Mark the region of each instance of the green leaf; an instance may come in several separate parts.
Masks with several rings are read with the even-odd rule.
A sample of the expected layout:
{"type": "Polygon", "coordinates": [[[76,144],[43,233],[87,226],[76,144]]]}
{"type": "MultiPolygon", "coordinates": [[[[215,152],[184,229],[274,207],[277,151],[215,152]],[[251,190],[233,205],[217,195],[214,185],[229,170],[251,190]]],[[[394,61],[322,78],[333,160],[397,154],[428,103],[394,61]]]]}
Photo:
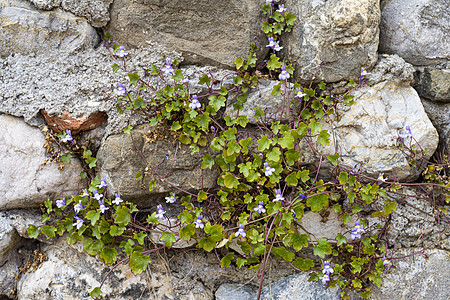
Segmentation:
{"type": "Polygon", "coordinates": [[[128,74],[129,79],[131,84],[135,84],[139,81],[140,77],[141,76],[139,76],[135,73],[131,73],[133,74],[128,74]]]}
{"type": "Polygon", "coordinates": [[[295,258],[295,254],[292,252],[285,249],[287,248],[283,247],[274,247],[272,248],[272,252],[276,257],[280,257],[287,261],[291,261],[295,258]]]}
{"type": "Polygon", "coordinates": [[[221,268],[228,268],[230,265],[232,261],[233,258],[234,260],[234,254],[231,252],[230,251],[227,255],[222,258],[220,262],[221,266],[221,268]]]}
{"type": "Polygon", "coordinates": [[[29,224],[27,228],[27,233],[29,237],[33,238],[37,238],[39,234],[39,232],[38,228],[34,225],[29,224]]]}
{"type": "Polygon", "coordinates": [[[314,245],[314,254],[322,258],[326,257],[324,256],[332,253],[331,244],[326,241],[326,239],[322,238],[321,237],[318,241],[318,243],[315,247],[314,245]]]}
{"type": "Polygon", "coordinates": [[[113,248],[107,247],[103,247],[100,254],[100,259],[106,263],[107,265],[111,264],[115,262],[117,257],[117,251],[113,248]]]}
{"type": "Polygon", "coordinates": [[[284,134],[283,138],[279,139],[278,142],[278,143],[282,148],[287,149],[294,149],[294,144],[295,140],[291,132],[287,131],[284,134]]]}
{"type": "Polygon", "coordinates": [[[98,220],[99,220],[100,216],[100,211],[95,210],[91,210],[87,213],[86,217],[89,221],[90,220],[92,225],[95,225],[98,220]]]}
{"type": "Polygon", "coordinates": [[[216,243],[216,242],[209,237],[204,237],[200,239],[198,243],[198,247],[203,249],[209,252],[215,247],[216,243]]]}
{"type": "Polygon", "coordinates": [[[243,58],[239,57],[238,56],[235,60],[236,69],[238,70],[243,66],[244,60],[243,58]]]}
{"type": "Polygon", "coordinates": [[[290,244],[293,247],[295,251],[299,251],[303,248],[308,246],[309,237],[305,234],[293,233],[290,238],[290,244]]]}
{"type": "Polygon", "coordinates": [[[191,143],[191,139],[188,135],[184,134],[180,135],[179,138],[180,142],[186,145],[191,143]]]}
{"type": "Polygon", "coordinates": [[[114,65],[113,63],[112,70],[113,68],[113,73],[116,73],[119,68],[120,70],[120,66],[119,65],[115,63],[114,65]]]}
{"type": "Polygon", "coordinates": [[[304,259],[299,257],[299,258],[296,259],[294,263],[295,266],[303,271],[307,271],[314,267],[314,263],[313,260],[309,259],[304,259]]]}
{"type": "Polygon", "coordinates": [[[167,247],[171,247],[174,242],[176,241],[175,234],[176,233],[170,232],[162,232],[161,237],[160,239],[164,241],[165,241],[165,246],[167,247]]]}
{"type": "Polygon", "coordinates": [[[274,147],[271,151],[267,153],[267,159],[274,162],[279,162],[281,154],[281,152],[279,148],[278,147],[274,147]]]}
{"type": "Polygon", "coordinates": [[[343,244],[347,242],[347,239],[340,233],[339,233],[336,238],[337,244],[337,246],[341,246],[343,244]]]}
{"type": "Polygon", "coordinates": [[[56,228],[52,226],[44,225],[41,228],[41,232],[49,237],[50,237],[50,238],[55,236],[56,228]]]}
{"type": "Polygon", "coordinates": [[[322,128],[322,124],[315,121],[315,119],[312,119],[309,124],[308,126],[311,130],[311,133],[314,134],[318,133],[321,129],[322,128]]]}
{"type": "Polygon", "coordinates": [[[247,259],[245,259],[238,257],[236,260],[236,265],[237,265],[239,269],[247,263],[247,259]]]}
{"type": "Polygon", "coordinates": [[[139,251],[135,251],[131,254],[130,258],[129,265],[131,268],[133,273],[135,274],[139,274],[143,272],[147,267],[148,263],[152,262],[148,255],[144,254],[142,255],[139,251]]]}
{"type": "Polygon", "coordinates": [[[212,155],[207,154],[203,156],[203,160],[201,166],[202,169],[207,169],[205,168],[211,169],[214,164],[214,159],[210,156],[212,155]]]}
{"type": "Polygon", "coordinates": [[[238,184],[239,186],[239,182],[237,179],[232,173],[226,172],[225,175],[222,175],[224,181],[224,185],[228,188],[233,189],[237,188],[238,184]]]}
{"type": "Polygon", "coordinates": [[[272,54],[268,63],[267,62],[267,67],[268,69],[273,71],[274,70],[280,69],[281,65],[279,61],[279,56],[278,58],[276,54],[272,54]]]}
{"type": "Polygon", "coordinates": [[[317,141],[319,144],[324,145],[328,145],[330,144],[329,139],[330,135],[327,130],[322,130],[319,135],[317,141]]]}
{"type": "Polygon", "coordinates": [[[321,90],[325,90],[326,86],[326,85],[323,81],[318,84],[318,85],[321,90]]]}
{"type": "Polygon", "coordinates": [[[301,180],[304,184],[305,183],[310,179],[309,174],[309,170],[301,170],[303,171],[298,171],[297,174],[297,178],[301,180]]]}
{"type": "Polygon", "coordinates": [[[122,226],[126,226],[131,220],[131,217],[129,212],[129,208],[122,206],[121,208],[116,211],[116,216],[114,222],[122,226]]]}
{"type": "Polygon", "coordinates": [[[174,71],[174,76],[173,74],[172,79],[176,80],[177,81],[181,81],[183,77],[182,71],[178,69],[174,71]]]}
{"type": "Polygon", "coordinates": [[[87,239],[86,237],[83,246],[83,248],[88,254],[93,256],[99,254],[104,245],[104,244],[101,240],[95,239],[97,240],[94,240],[88,237],[87,239]]]}
{"type": "Polygon", "coordinates": [[[260,139],[257,141],[258,145],[258,150],[261,151],[261,152],[266,150],[269,149],[272,142],[266,135],[262,135],[260,139]]]}
{"type": "Polygon", "coordinates": [[[131,134],[131,129],[134,128],[130,125],[126,125],[128,126],[124,128],[123,131],[123,132],[127,134],[131,134]]]}
{"type": "Polygon", "coordinates": [[[111,236],[118,236],[122,235],[122,234],[125,230],[126,228],[125,227],[121,227],[114,225],[112,225],[109,232],[111,236]]]}
{"type": "Polygon", "coordinates": [[[97,299],[101,299],[102,296],[101,295],[102,293],[99,287],[95,287],[94,290],[91,291],[90,294],[92,298],[97,299]]]}
{"type": "Polygon", "coordinates": [[[65,153],[67,154],[61,155],[61,161],[68,163],[70,163],[70,158],[71,160],[72,156],[70,153],[65,153]]]}
{"type": "Polygon", "coordinates": [[[186,241],[189,241],[191,238],[195,233],[195,225],[191,223],[181,228],[180,230],[179,237],[186,241]]]}
{"type": "Polygon", "coordinates": [[[336,154],[332,155],[328,155],[327,158],[333,165],[337,166],[337,161],[339,157],[339,154],[336,154]]]}
{"type": "Polygon", "coordinates": [[[147,104],[146,104],[140,96],[139,96],[135,99],[134,103],[134,107],[137,109],[141,108],[145,108],[147,104]]]}
{"type": "Polygon", "coordinates": [[[310,207],[313,212],[318,212],[327,207],[328,207],[328,203],[329,195],[325,193],[324,194],[320,194],[308,197],[306,203],[307,207],[310,207]]]}
{"type": "Polygon", "coordinates": [[[293,186],[297,186],[298,184],[298,180],[296,174],[297,173],[292,173],[286,177],[285,181],[287,185],[293,186]]]}
{"type": "Polygon", "coordinates": [[[282,94],[281,85],[282,84],[278,84],[274,86],[271,94],[275,96],[280,96],[282,94]]]}
{"type": "Polygon", "coordinates": [[[285,153],[285,158],[288,165],[291,166],[293,165],[299,160],[300,156],[299,152],[295,150],[290,150],[286,152],[285,153]]]}
{"type": "Polygon", "coordinates": [[[205,74],[199,78],[199,80],[198,84],[200,85],[205,84],[209,86],[211,81],[212,80],[208,77],[209,76],[205,74]]]}
{"type": "Polygon", "coordinates": [[[255,108],[255,112],[254,117],[256,121],[260,121],[258,120],[263,117],[265,115],[264,111],[258,108],[255,108]]]}

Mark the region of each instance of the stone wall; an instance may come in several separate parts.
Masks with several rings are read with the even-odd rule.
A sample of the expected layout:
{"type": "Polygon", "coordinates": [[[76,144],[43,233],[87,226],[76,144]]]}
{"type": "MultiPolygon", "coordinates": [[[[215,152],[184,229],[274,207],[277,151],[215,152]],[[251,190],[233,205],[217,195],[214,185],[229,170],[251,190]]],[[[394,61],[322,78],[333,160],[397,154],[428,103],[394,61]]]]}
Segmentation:
{"type": "MultiPolygon", "coordinates": [[[[152,191],[141,190],[134,177],[143,167],[128,135],[121,131],[129,121],[136,126],[135,135],[142,154],[160,159],[174,151],[170,140],[148,145],[144,140],[148,129],[143,120],[118,114],[111,103],[104,101],[106,94],[114,90],[125,74],[111,71],[111,56],[102,45],[102,35],[109,30],[115,42],[125,46],[129,54],[127,61],[128,69],[141,70],[153,63],[160,64],[163,58],[177,59],[191,82],[190,89],[195,92],[203,91],[193,80],[208,72],[219,78],[233,70],[235,56],[246,56],[250,42],[266,45],[267,41],[261,28],[263,0],[93,0],[0,0],[0,298],[35,299],[89,299],[87,292],[99,284],[109,269],[82,251],[79,245],[69,246],[62,240],[30,240],[26,234],[26,224],[40,224],[38,207],[46,200],[80,192],[87,182],[79,178],[82,163],[74,159],[62,169],[58,163],[49,161],[43,146],[48,138],[42,130],[46,126],[59,130],[70,129],[92,143],[98,158],[97,174],[105,177],[112,190],[145,206],[153,206],[172,190],[164,184],[152,191]]],[[[335,135],[334,144],[322,150],[330,155],[335,147],[341,147],[343,163],[350,165],[364,164],[370,177],[382,173],[404,182],[415,182],[422,170],[409,166],[406,155],[392,146],[399,132],[409,125],[416,140],[421,146],[428,160],[438,149],[450,144],[450,11],[447,0],[280,0],[299,17],[292,31],[281,38],[281,55],[295,63],[295,80],[304,83],[309,82],[317,70],[314,80],[326,82],[337,90],[349,80],[357,80],[362,66],[368,70],[372,85],[354,91],[356,102],[330,130],[335,135]]],[[[169,252],[152,255],[153,262],[146,272],[136,276],[124,265],[112,272],[103,290],[108,299],[254,299],[258,280],[253,272],[235,268],[221,270],[214,255],[197,251],[169,252]]],[[[428,254],[428,261],[422,257],[398,263],[381,288],[374,288],[373,299],[450,299],[449,282],[450,244],[447,232],[428,254]]],[[[269,275],[264,282],[263,299],[339,299],[337,290],[325,290],[321,284],[307,282],[308,277],[288,264],[273,260],[269,266],[269,275]]],[[[417,243],[434,240],[441,235],[440,224],[426,214],[421,218],[407,206],[401,206],[392,216],[390,248],[404,255],[416,251],[417,243]]],[[[191,157],[187,149],[180,149],[181,163],[175,167],[171,180],[184,189],[194,191],[215,182],[215,173],[206,174],[201,184],[194,179],[200,177],[199,156],[191,157]]],[[[272,80],[251,92],[245,108],[250,112],[256,107],[272,107],[281,100],[271,95],[272,80]]],[[[336,216],[331,215],[326,223],[313,218],[306,218],[309,232],[340,231],[336,216]]],[[[428,203],[415,203],[425,213],[433,210],[428,203]]],[[[269,47],[257,54],[260,62],[267,58],[269,47]]],[[[305,152],[305,161],[312,155],[305,152]]],[[[331,166],[324,165],[325,174],[331,166]]]]}

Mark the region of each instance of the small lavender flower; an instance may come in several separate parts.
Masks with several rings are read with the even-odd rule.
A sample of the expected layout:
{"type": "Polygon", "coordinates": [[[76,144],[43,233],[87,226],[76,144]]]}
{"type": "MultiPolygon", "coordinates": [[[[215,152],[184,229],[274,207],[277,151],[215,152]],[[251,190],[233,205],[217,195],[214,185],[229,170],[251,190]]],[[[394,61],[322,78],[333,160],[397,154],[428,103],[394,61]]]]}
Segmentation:
{"type": "Polygon", "coordinates": [[[269,43],[270,44],[265,47],[269,47],[275,52],[279,51],[284,47],[280,47],[279,45],[279,41],[274,41],[273,37],[269,37],[268,39],[269,43]]]}
{"type": "Polygon", "coordinates": [[[83,194],[80,196],[87,198],[89,198],[90,195],[89,194],[87,190],[88,189],[83,189],[82,192],[83,190],[83,194]]]}
{"type": "Polygon", "coordinates": [[[210,127],[211,132],[215,132],[216,130],[217,129],[213,126],[210,127]]]}
{"type": "Polygon", "coordinates": [[[278,189],[274,192],[276,192],[276,198],[272,201],[276,202],[277,201],[282,201],[286,199],[282,196],[281,191],[282,190],[278,189]]]}
{"type": "Polygon", "coordinates": [[[125,50],[124,46],[120,46],[119,49],[116,54],[120,57],[123,58],[127,55],[129,54],[125,51],[125,50]]]}
{"type": "Polygon", "coordinates": [[[275,172],[275,169],[270,167],[267,162],[265,164],[264,162],[265,172],[265,176],[270,176],[274,173],[272,172],[275,172]]]}
{"type": "Polygon", "coordinates": [[[183,77],[182,79],[182,83],[186,85],[190,84],[189,83],[189,79],[187,77],[183,77]]]}
{"type": "Polygon", "coordinates": [[[384,173],[380,173],[377,179],[378,182],[379,180],[381,184],[381,182],[386,182],[387,179],[383,177],[384,175],[384,173]]]}
{"type": "Polygon", "coordinates": [[[166,156],[165,154],[163,161],[164,159],[164,162],[168,160],[169,156],[167,153],[166,156]]]}
{"type": "Polygon", "coordinates": [[[82,205],[81,200],[79,200],[79,203],[74,206],[75,213],[78,214],[81,210],[85,208],[87,206],[82,205]]]}
{"type": "Polygon", "coordinates": [[[99,185],[95,185],[97,186],[95,187],[102,188],[106,189],[107,185],[105,177],[101,177],[101,181],[99,185]]]}
{"type": "Polygon", "coordinates": [[[157,207],[157,212],[156,217],[162,219],[164,218],[164,214],[166,213],[163,208],[161,204],[160,203],[157,207]]]}
{"type": "Polygon", "coordinates": [[[382,259],[383,264],[386,270],[387,265],[391,262],[389,260],[384,257],[382,259]]]}
{"type": "Polygon", "coordinates": [[[302,92],[301,88],[299,87],[296,89],[296,93],[297,92],[295,97],[297,97],[301,99],[302,97],[306,96],[306,94],[302,92]]]}
{"type": "Polygon", "coordinates": [[[115,199],[111,202],[116,205],[120,205],[121,202],[123,202],[123,199],[122,201],[120,193],[115,193],[115,199]]]}
{"type": "Polygon", "coordinates": [[[203,217],[202,215],[198,215],[198,217],[196,221],[194,222],[195,226],[195,228],[198,228],[203,229],[204,227],[204,225],[202,221],[203,217]]]}
{"type": "Polygon", "coordinates": [[[307,198],[306,196],[300,193],[297,194],[304,200],[308,199],[307,198]]]}
{"type": "Polygon", "coordinates": [[[201,105],[199,101],[198,102],[198,97],[195,95],[192,96],[193,99],[191,103],[189,105],[190,108],[195,110],[196,109],[201,107],[201,105]]]}
{"type": "Polygon", "coordinates": [[[73,222],[73,226],[76,226],[78,230],[79,229],[80,229],[84,222],[85,221],[81,218],[77,216],[76,216],[73,218],[77,221],[74,223],[73,222]]]}
{"type": "Polygon", "coordinates": [[[263,201],[259,201],[259,205],[253,210],[261,214],[266,212],[266,211],[263,205],[264,204],[263,201]]]}
{"type": "Polygon", "coordinates": [[[262,160],[263,158],[263,154],[262,153],[258,153],[259,158],[262,160]]]}
{"type": "Polygon", "coordinates": [[[282,70],[280,74],[279,75],[279,79],[281,80],[285,80],[289,78],[290,76],[290,75],[287,71],[285,66],[281,66],[281,70],[282,70]]]}
{"type": "Polygon", "coordinates": [[[162,71],[166,74],[171,74],[175,71],[174,70],[171,65],[171,61],[170,59],[166,59],[166,64],[162,69],[162,71]]]}
{"type": "Polygon", "coordinates": [[[412,134],[411,129],[409,125],[407,125],[405,129],[407,130],[404,133],[403,131],[399,133],[399,137],[402,137],[400,138],[405,139],[409,137],[410,138],[412,138],[412,134]]]}
{"type": "Polygon", "coordinates": [[[320,281],[321,279],[323,284],[327,284],[330,280],[330,276],[326,274],[325,274],[321,277],[319,277],[320,281]]]}
{"type": "Polygon", "coordinates": [[[57,200],[56,203],[57,207],[60,208],[66,205],[65,198],[66,197],[62,197],[62,198],[61,200],[57,200]]]}
{"type": "Polygon", "coordinates": [[[364,67],[361,67],[361,71],[360,76],[361,77],[368,75],[369,73],[368,74],[364,67]]]}
{"type": "Polygon", "coordinates": [[[278,10],[276,10],[284,16],[284,14],[286,10],[286,7],[285,9],[284,4],[282,4],[278,7],[280,8],[278,10]]]}
{"type": "Polygon", "coordinates": [[[93,196],[98,202],[103,196],[103,194],[99,194],[95,188],[93,191],[94,196],[93,196]]]}
{"type": "Polygon", "coordinates": [[[124,96],[126,94],[126,90],[123,84],[119,82],[118,84],[119,88],[115,91],[114,92],[115,95],[118,96],[124,96]]]}
{"type": "Polygon", "coordinates": [[[63,142],[66,142],[71,141],[72,143],[73,139],[73,138],[71,134],[71,130],[65,130],[66,132],[66,136],[60,140],[63,142]]]}
{"type": "Polygon", "coordinates": [[[98,200],[99,206],[99,211],[100,209],[101,213],[106,213],[104,212],[110,208],[108,207],[106,207],[104,201],[104,199],[100,200],[98,200]]]}
{"type": "Polygon", "coordinates": [[[330,267],[329,262],[330,261],[324,261],[324,267],[322,273],[324,274],[331,275],[333,272],[334,274],[334,272],[333,268],[330,267]]]}
{"type": "Polygon", "coordinates": [[[351,231],[351,239],[353,240],[358,238],[359,239],[361,238],[361,234],[365,232],[364,231],[359,220],[357,221],[355,221],[355,226],[351,231]]]}
{"type": "Polygon", "coordinates": [[[246,234],[244,230],[245,226],[243,225],[239,225],[239,229],[236,233],[235,236],[238,237],[239,235],[243,237],[246,237],[246,234]]]}
{"type": "Polygon", "coordinates": [[[172,192],[170,197],[165,197],[166,203],[175,203],[177,200],[175,195],[176,194],[172,192]]]}

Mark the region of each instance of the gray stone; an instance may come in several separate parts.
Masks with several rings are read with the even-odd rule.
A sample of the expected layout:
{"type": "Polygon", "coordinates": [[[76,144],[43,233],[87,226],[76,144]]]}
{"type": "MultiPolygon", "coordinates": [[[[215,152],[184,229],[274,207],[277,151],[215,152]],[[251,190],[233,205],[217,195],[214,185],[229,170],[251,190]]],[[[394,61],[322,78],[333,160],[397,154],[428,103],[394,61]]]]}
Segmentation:
{"type": "Polygon", "coordinates": [[[18,234],[11,224],[10,220],[0,212],[0,267],[6,260],[6,258],[11,250],[16,247],[16,244],[20,238],[18,234]]]}
{"type": "MultiPolygon", "coordinates": [[[[418,254],[397,260],[392,261],[396,268],[392,269],[383,276],[383,285],[379,288],[373,286],[371,299],[378,300],[383,300],[387,299],[398,300],[409,299],[413,300],[432,299],[450,299],[450,270],[448,266],[450,265],[450,255],[448,251],[433,249],[425,251],[426,256],[418,254]]],[[[406,249],[397,252],[392,256],[399,257],[419,252],[421,247],[406,249]]]]}
{"type": "Polygon", "coordinates": [[[301,223],[302,227],[298,228],[299,232],[303,233],[306,229],[306,233],[316,237],[316,238],[335,239],[339,233],[343,234],[349,241],[350,237],[350,230],[354,227],[355,217],[346,225],[343,224],[342,220],[339,220],[339,215],[330,209],[325,213],[327,213],[326,217],[322,217],[320,214],[310,211],[306,212],[302,218],[301,223]]]}
{"type": "MultiPolygon", "coordinates": [[[[271,284],[263,288],[261,295],[261,300],[329,300],[340,299],[339,292],[337,289],[331,289],[327,288],[322,284],[318,282],[312,282],[308,281],[309,277],[307,273],[303,272],[285,278],[271,284]]],[[[254,296],[256,300],[256,293],[254,296]]]]}
{"type": "Polygon", "coordinates": [[[0,56],[7,56],[13,53],[33,53],[48,54],[50,50],[57,50],[58,52],[73,53],[77,51],[94,47],[98,42],[98,37],[94,28],[90,26],[84,18],[77,17],[72,14],[58,9],[51,11],[41,11],[34,8],[31,4],[24,1],[16,0],[0,0],[0,56]]]}
{"type": "Polygon", "coordinates": [[[363,66],[368,70],[377,62],[377,55],[380,12],[378,0],[356,1],[346,0],[326,1],[322,0],[310,1],[287,0],[286,5],[287,9],[292,11],[298,18],[291,33],[282,38],[283,52],[290,61],[293,61],[296,69],[295,78],[300,81],[309,82],[317,71],[315,81],[336,82],[342,80],[357,79],[363,66]]]}
{"type": "Polygon", "coordinates": [[[432,101],[426,99],[422,99],[422,103],[427,114],[433,124],[436,128],[439,133],[439,135],[442,140],[447,146],[450,145],[450,103],[440,103],[432,101]]]}
{"type": "Polygon", "coordinates": [[[27,1],[32,3],[39,9],[46,10],[50,10],[59,7],[61,0],[29,0],[27,1]]]}
{"type": "Polygon", "coordinates": [[[43,147],[45,140],[44,136],[39,129],[29,126],[22,120],[18,118],[6,115],[0,115],[0,155],[0,193],[2,196],[0,199],[0,209],[25,208],[36,207],[43,203],[46,199],[53,199],[61,197],[61,194],[69,194],[64,191],[75,190],[81,190],[83,183],[79,175],[82,170],[81,166],[76,159],[72,159],[70,164],[65,165],[64,170],[60,170],[57,163],[47,163],[46,167],[43,164],[45,158],[45,150],[43,147]]]}
{"type": "MultiPolygon", "coordinates": [[[[216,172],[208,169],[204,171],[200,168],[204,150],[191,155],[189,147],[182,145],[170,135],[169,131],[165,132],[148,125],[141,125],[132,130],[132,135],[124,134],[111,136],[104,142],[97,155],[101,176],[106,178],[109,188],[109,192],[120,192],[124,199],[147,200],[169,196],[170,192],[178,192],[176,188],[195,193],[201,189],[207,189],[215,183],[216,172]],[[148,173],[143,180],[135,180],[137,172],[148,173]],[[150,192],[148,184],[150,180],[156,181],[156,188],[150,192]],[[168,154],[168,160],[164,163],[164,157],[168,154]],[[142,159],[142,154],[146,161],[142,159]]],[[[142,202],[141,206],[150,204],[142,202]]]]}
{"type": "Polygon", "coordinates": [[[114,0],[61,0],[61,7],[65,10],[70,12],[80,17],[85,17],[88,21],[93,27],[101,27],[105,26],[110,19],[109,10],[110,5],[114,0]]]}
{"type": "Polygon", "coordinates": [[[10,253],[6,258],[5,256],[5,262],[0,265],[0,299],[14,299],[15,289],[15,277],[19,272],[19,268],[21,264],[20,258],[16,255],[14,253],[10,253]]]}
{"type": "Polygon", "coordinates": [[[432,67],[416,68],[415,79],[415,83],[414,87],[418,92],[420,96],[434,101],[450,103],[450,64],[445,67],[441,68],[432,67]]]}
{"type": "Polygon", "coordinates": [[[380,43],[379,51],[382,53],[397,54],[413,65],[432,65],[448,61],[450,58],[450,35],[448,34],[450,30],[450,7],[447,0],[384,0],[381,4],[380,43]]]}
{"type": "MultiPolygon", "coordinates": [[[[236,56],[246,57],[251,43],[256,35],[259,45],[266,45],[267,39],[261,29],[263,18],[261,7],[264,0],[244,0],[224,1],[202,0],[191,1],[183,0],[174,1],[164,0],[142,0],[138,1],[124,0],[116,0],[111,7],[111,21],[106,28],[113,37],[116,43],[133,46],[148,46],[147,41],[155,41],[171,49],[182,52],[186,63],[197,64],[217,64],[234,68],[234,63],[236,56]]],[[[268,51],[267,47],[263,47],[258,57],[264,57],[268,51]]]]}
{"type": "Polygon", "coordinates": [[[215,293],[215,299],[218,300],[232,300],[236,299],[243,300],[252,300],[254,299],[254,295],[255,289],[247,285],[239,284],[230,284],[226,283],[226,284],[221,285],[215,293]]]}
{"type": "Polygon", "coordinates": [[[403,86],[409,86],[413,84],[414,78],[414,70],[413,66],[397,55],[390,55],[384,54],[379,56],[379,59],[377,63],[367,76],[371,83],[372,84],[389,81],[395,82],[403,86]]]}

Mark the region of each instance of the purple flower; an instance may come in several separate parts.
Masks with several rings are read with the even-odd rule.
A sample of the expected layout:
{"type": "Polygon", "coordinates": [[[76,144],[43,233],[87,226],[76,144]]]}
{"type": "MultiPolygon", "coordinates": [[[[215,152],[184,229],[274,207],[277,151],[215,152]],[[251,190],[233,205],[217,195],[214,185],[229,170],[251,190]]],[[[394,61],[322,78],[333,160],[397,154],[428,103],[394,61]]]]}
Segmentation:
{"type": "Polygon", "coordinates": [[[265,171],[265,176],[271,176],[275,170],[275,169],[270,167],[268,164],[269,163],[264,163],[265,171]]]}
{"type": "Polygon", "coordinates": [[[98,202],[103,196],[103,194],[99,194],[95,188],[93,191],[94,196],[93,196],[98,202]]]}
{"type": "Polygon", "coordinates": [[[102,188],[106,189],[107,186],[105,177],[101,177],[101,181],[99,185],[95,185],[97,186],[95,187],[102,188]]]}
{"type": "Polygon", "coordinates": [[[355,221],[355,226],[351,231],[351,239],[353,240],[358,238],[359,239],[361,238],[361,234],[365,232],[364,231],[359,220],[357,221],[355,221]]]}
{"type": "Polygon", "coordinates": [[[276,198],[272,201],[276,202],[277,201],[282,201],[286,199],[282,196],[281,191],[279,188],[277,191],[276,189],[276,198]]]}
{"type": "Polygon", "coordinates": [[[266,0],[266,5],[273,5],[273,0],[266,0]]]}
{"type": "Polygon", "coordinates": [[[78,204],[74,206],[74,209],[77,215],[82,209],[83,209],[87,206],[82,205],[82,204],[80,199],[78,204]]]}
{"type": "Polygon", "coordinates": [[[321,277],[319,277],[320,281],[321,279],[323,284],[327,284],[330,280],[330,276],[327,274],[325,274],[321,277]]]}
{"type": "Polygon", "coordinates": [[[124,58],[124,56],[128,55],[128,54],[125,50],[124,46],[120,46],[119,49],[116,54],[117,54],[117,56],[124,58]]]}
{"type": "Polygon", "coordinates": [[[391,262],[389,260],[384,257],[383,256],[382,261],[385,268],[387,267],[387,265],[391,262]]]}
{"type": "Polygon", "coordinates": [[[72,135],[71,134],[71,130],[65,130],[66,132],[66,136],[60,140],[63,142],[73,141],[72,135]]]}
{"type": "Polygon", "coordinates": [[[399,133],[399,137],[402,137],[400,138],[405,139],[409,137],[410,138],[412,138],[412,133],[409,125],[407,125],[405,129],[406,129],[406,132],[403,132],[403,131],[399,133]]]}
{"type": "Polygon", "coordinates": [[[171,61],[170,59],[166,59],[166,64],[162,69],[162,71],[166,74],[171,74],[175,71],[174,70],[171,65],[171,61]]]}
{"type": "Polygon", "coordinates": [[[61,200],[57,200],[56,203],[57,207],[60,208],[66,205],[65,198],[66,197],[62,197],[62,198],[61,200]]]}
{"type": "Polygon", "coordinates": [[[172,192],[170,197],[165,197],[166,203],[175,203],[177,200],[175,195],[176,194],[172,192]]]}
{"type": "Polygon", "coordinates": [[[89,198],[90,195],[89,194],[87,190],[88,189],[83,189],[83,194],[80,196],[87,198],[89,198]]]}
{"type": "Polygon", "coordinates": [[[263,158],[263,154],[262,153],[258,153],[259,158],[262,160],[263,158]]]}
{"type": "Polygon", "coordinates": [[[157,207],[157,212],[156,217],[162,219],[164,218],[164,214],[166,213],[163,208],[161,204],[160,203],[157,207]]]}
{"type": "Polygon", "coordinates": [[[73,218],[77,221],[74,223],[72,223],[74,224],[72,225],[77,227],[77,229],[81,229],[79,228],[83,225],[84,221],[83,219],[77,216],[76,216],[73,218]]]}
{"type": "Polygon", "coordinates": [[[324,261],[324,267],[322,273],[324,274],[331,275],[333,272],[334,274],[334,272],[333,268],[330,267],[329,262],[330,261],[324,261]]]}
{"type": "Polygon", "coordinates": [[[268,39],[269,43],[270,44],[265,47],[269,47],[272,48],[274,52],[279,51],[284,47],[282,47],[279,46],[279,41],[274,41],[273,37],[269,37],[268,39]]]}
{"type": "Polygon", "coordinates": [[[384,173],[380,173],[377,179],[378,182],[379,180],[381,185],[381,182],[386,182],[387,179],[383,177],[384,175],[384,173]]]}
{"type": "Polygon", "coordinates": [[[359,78],[359,83],[361,83],[362,79],[367,75],[369,74],[365,69],[364,67],[361,67],[361,72],[359,78]]]}
{"type": "Polygon", "coordinates": [[[123,84],[122,83],[118,83],[119,88],[115,91],[114,92],[115,95],[118,96],[124,96],[126,94],[126,90],[123,84]]]}
{"type": "Polygon", "coordinates": [[[204,227],[204,225],[202,221],[203,217],[202,215],[198,215],[198,217],[196,221],[194,222],[195,226],[195,228],[198,228],[203,229],[204,227]]]}
{"type": "Polygon", "coordinates": [[[213,126],[210,127],[211,132],[215,132],[216,130],[217,129],[213,126]]]}
{"type": "Polygon", "coordinates": [[[246,234],[244,230],[245,226],[243,225],[239,225],[239,229],[236,233],[235,236],[238,237],[239,235],[243,237],[246,237],[246,234]]]}
{"type": "Polygon", "coordinates": [[[192,96],[193,99],[191,103],[189,105],[190,108],[195,110],[196,109],[201,107],[201,105],[199,101],[198,102],[198,97],[195,95],[192,96]]]}
{"type": "Polygon", "coordinates": [[[111,202],[116,205],[120,205],[121,202],[123,202],[123,199],[122,201],[120,193],[115,193],[115,199],[111,202]]]}
{"type": "Polygon", "coordinates": [[[263,205],[264,204],[263,201],[259,201],[259,205],[253,210],[261,214],[266,212],[266,211],[263,205]]]}
{"type": "Polygon", "coordinates": [[[281,80],[285,80],[289,78],[290,76],[290,75],[287,71],[285,66],[281,66],[281,70],[282,70],[280,74],[279,75],[279,79],[281,80]]]}
{"type": "Polygon", "coordinates": [[[186,85],[190,84],[189,83],[189,79],[187,77],[183,77],[182,79],[182,83],[186,85]]]}
{"type": "Polygon", "coordinates": [[[297,194],[304,200],[308,199],[307,198],[306,196],[300,193],[297,194]]]}
{"type": "Polygon", "coordinates": [[[281,4],[279,7],[279,8],[280,9],[276,10],[284,16],[284,14],[286,10],[284,6],[284,4],[281,4]]]}
{"type": "Polygon", "coordinates": [[[103,213],[110,208],[105,206],[104,199],[101,200],[98,200],[99,205],[99,209],[101,212],[102,213],[103,213]]]}
{"type": "Polygon", "coordinates": [[[302,92],[301,88],[299,86],[296,90],[296,92],[297,92],[295,97],[301,98],[305,96],[306,96],[306,94],[302,92]]]}

